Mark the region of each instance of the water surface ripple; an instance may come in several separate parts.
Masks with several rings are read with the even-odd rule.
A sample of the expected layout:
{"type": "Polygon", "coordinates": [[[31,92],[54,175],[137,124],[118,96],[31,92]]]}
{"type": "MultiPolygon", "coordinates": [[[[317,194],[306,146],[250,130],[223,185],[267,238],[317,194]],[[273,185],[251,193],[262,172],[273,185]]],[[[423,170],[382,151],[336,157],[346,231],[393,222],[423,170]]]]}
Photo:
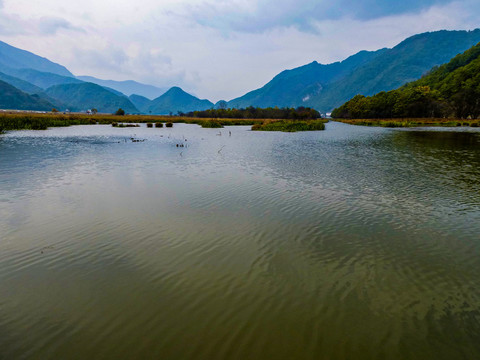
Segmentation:
{"type": "Polygon", "coordinates": [[[195,125],[176,124],[172,129],[114,128],[107,126],[81,126],[37,132],[21,131],[0,135],[0,359],[480,359],[480,132],[445,129],[382,129],[351,126],[330,122],[326,131],[294,134],[252,132],[241,126],[224,129],[202,129],[195,125]],[[146,140],[132,143],[131,137],[146,140]]]}

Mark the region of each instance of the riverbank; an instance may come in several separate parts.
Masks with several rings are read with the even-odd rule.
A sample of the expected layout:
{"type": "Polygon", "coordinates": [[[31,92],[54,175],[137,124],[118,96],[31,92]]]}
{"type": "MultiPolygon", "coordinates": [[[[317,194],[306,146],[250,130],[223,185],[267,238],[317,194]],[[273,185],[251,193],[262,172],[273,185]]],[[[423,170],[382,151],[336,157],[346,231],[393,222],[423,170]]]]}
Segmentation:
{"type": "Polygon", "coordinates": [[[240,125],[256,125],[252,130],[285,131],[289,132],[296,131],[322,130],[320,127],[328,120],[323,119],[303,121],[276,119],[241,119],[219,118],[203,118],[153,115],[126,115],[122,116],[107,114],[87,114],[37,113],[5,112],[0,114],[0,132],[11,130],[45,130],[50,127],[60,127],[76,125],[127,123],[182,123],[197,124],[206,128],[220,128],[225,126],[240,125]],[[305,126],[308,121],[309,126],[305,126]]]}
{"type": "Polygon", "coordinates": [[[341,119],[335,118],[334,121],[354,125],[384,127],[419,127],[430,126],[453,127],[480,127],[480,119],[457,119],[435,118],[409,118],[387,119],[341,119]]]}

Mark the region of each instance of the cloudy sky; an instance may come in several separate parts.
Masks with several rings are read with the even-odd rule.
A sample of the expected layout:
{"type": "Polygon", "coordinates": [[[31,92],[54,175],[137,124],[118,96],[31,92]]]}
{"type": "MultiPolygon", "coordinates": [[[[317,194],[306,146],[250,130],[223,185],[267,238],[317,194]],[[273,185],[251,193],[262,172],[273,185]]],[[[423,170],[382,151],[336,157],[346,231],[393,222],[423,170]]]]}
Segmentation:
{"type": "Polygon", "coordinates": [[[480,27],[480,0],[336,0],[89,0],[0,0],[0,40],[48,58],[65,66],[76,75],[89,75],[105,79],[124,80],[129,79],[164,87],[177,85],[200,97],[216,101],[222,99],[230,100],[263,85],[282,70],[296,67],[314,61],[329,63],[343,59],[363,49],[374,50],[384,47],[392,47],[407,37],[417,33],[442,29],[472,29],[480,27]]]}

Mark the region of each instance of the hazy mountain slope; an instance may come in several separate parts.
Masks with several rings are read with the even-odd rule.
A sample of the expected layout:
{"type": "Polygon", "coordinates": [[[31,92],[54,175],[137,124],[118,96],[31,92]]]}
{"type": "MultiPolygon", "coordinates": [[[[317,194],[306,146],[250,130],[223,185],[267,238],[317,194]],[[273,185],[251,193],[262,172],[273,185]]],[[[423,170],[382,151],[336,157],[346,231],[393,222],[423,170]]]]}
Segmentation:
{"type": "Polygon", "coordinates": [[[121,92],[128,96],[135,94],[140,95],[149,99],[153,99],[159,97],[167,91],[167,88],[161,88],[151,85],[144,84],[134,81],[130,80],[124,81],[104,80],[89,76],[78,76],[77,79],[88,82],[94,83],[102,86],[111,88],[121,92]]]}
{"type": "Polygon", "coordinates": [[[371,97],[358,95],[340,107],[334,110],[332,116],[340,118],[378,118],[435,117],[478,118],[480,114],[480,43],[463,53],[457,56],[448,63],[432,70],[429,74],[416,81],[407,84],[398,89],[387,92],[381,92],[371,97]]]}
{"type": "Polygon", "coordinates": [[[56,85],[72,83],[82,83],[82,81],[70,76],[64,76],[52,73],[44,72],[39,71],[31,69],[9,69],[7,74],[16,77],[33,84],[43,89],[46,89],[52,86],[56,85]]]}
{"type": "Polygon", "coordinates": [[[0,108],[3,109],[28,110],[48,111],[52,109],[53,105],[47,101],[37,96],[39,95],[30,95],[24,92],[5,82],[0,80],[0,108]]]}
{"type": "Polygon", "coordinates": [[[71,111],[81,111],[89,109],[96,108],[99,112],[112,113],[120,108],[124,109],[126,113],[137,113],[138,111],[126,96],[119,96],[96,84],[83,82],[78,84],[65,84],[53,86],[46,90],[47,95],[59,100],[68,106],[71,111]]]}
{"type": "Polygon", "coordinates": [[[290,70],[283,71],[263,87],[248,93],[243,96],[228,102],[228,107],[243,108],[250,106],[261,107],[272,107],[276,106],[283,107],[299,106],[304,102],[311,97],[322,93],[324,86],[334,81],[340,79],[349,74],[354,70],[375,58],[387,50],[383,49],[374,52],[362,51],[350,57],[343,61],[325,65],[319,64],[316,61],[304,66],[290,70]]]}
{"type": "Polygon", "coordinates": [[[372,95],[381,91],[386,91],[394,89],[410,81],[418,79],[433,67],[447,62],[453,57],[480,42],[480,29],[472,31],[440,31],[416,35],[409,38],[375,58],[370,62],[359,68],[349,76],[328,85],[321,94],[314,96],[306,102],[304,106],[310,106],[322,111],[328,111],[340,105],[357,94],[372,95]]]}
{"type": "Polygon", "coordinates": [[[59,75],[72,77],[74,75],[63,66],[55,63],[45,58],[39,56],[27,51],[19,49],[0,41],[0,71],[5,72],[3,69],[8,68],[15,69],[28,68],[44,72],[54,73],[59,75]]]}
{"type": "Polygon", "coordinates": [[[133,94],[129,96],[130,100],[140,112],[144,113],[148,113],[148,109],[152,102],[151,100],[143,96],[137,95],[138,94],[133,94]]]}
{"type": "Polygon", "coordinates": [[[204,110],[214,107],[213,103],[207,100],[201,100],[187,93],[178,87],[172,87],[163,95],[153,100],[147,110],[149,113],[163,115],[171,113],[176,114],[179,112],[186,112],[198,110],[204,110]]]}
{"type": "Polygon", "coordinates": [[[20,90],[29,94],[31,94],[38,93],[43,91],[43,89],[33,84],[21,79],[0,72],[0,80],[6,82],[20,90]]]}

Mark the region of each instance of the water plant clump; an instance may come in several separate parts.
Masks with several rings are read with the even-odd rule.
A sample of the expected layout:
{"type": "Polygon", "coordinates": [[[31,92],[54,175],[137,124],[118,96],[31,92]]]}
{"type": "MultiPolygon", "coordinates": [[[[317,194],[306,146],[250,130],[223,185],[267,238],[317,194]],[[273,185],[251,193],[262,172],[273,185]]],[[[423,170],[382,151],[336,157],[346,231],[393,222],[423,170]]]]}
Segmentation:
{"type": "Polygon", "coordinates": [[[155,127],[158,128],[163,128],[163,123],[159,122],[158,122],[156,124],[155,122],[155,127]]]}
{"type": "Polygon", "coordinates": [[[153,128],[153,123],[147,123],[146,126],[147,124],[147,128],[153,128]]]}
{"type": "Polygon", "coordinates": [[[256,124],[252,126],[252,131],[279,131],[286,132],[309,131],[318,131],[325,130],[325,119],[321,119],[317,120],[294,121],[290,120],[267,120],[260,124],[256,124]]]}
{"type": "Polygon", "coordinates": [[[393,128],[406,127],[430,127],[434,126],[441,127],[459,127],[463,126],[476,127],[480,126],[480,119],[473,119],[467,120],[443,118],[403,118],[391,119],[393,118],[385,119],[337,119],[334,120],[337,121],[353,125],[385,127],[393,128]]]}
{"type": "Polygon", "coordinates": [[[167,122],[165,126],[169,128],[173,127],[173,123],[171,122],[167,122]]]}
{"type": "Polygon", "coordinates": [[[199,124],[204,128],[223,128],[223,126],[221,122],[217,120],[207,120],[203,121],[200,121],[199,124]]]}

